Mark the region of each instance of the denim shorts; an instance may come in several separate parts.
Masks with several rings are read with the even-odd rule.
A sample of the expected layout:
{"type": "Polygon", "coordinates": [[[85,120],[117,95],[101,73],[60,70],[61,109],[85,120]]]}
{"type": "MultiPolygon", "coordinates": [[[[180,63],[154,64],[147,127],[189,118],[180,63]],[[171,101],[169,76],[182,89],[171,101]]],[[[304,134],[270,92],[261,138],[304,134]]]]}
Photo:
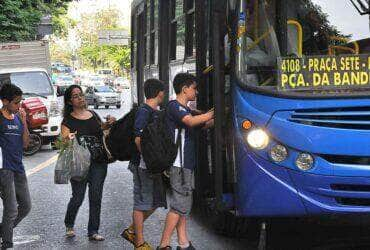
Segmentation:
{"type": "Polygon", "coordinates": [[[133,174],[133,180],[134,186],[133,190],[134,206],[134,210],[143,211],[147,211],[155,209],[159,207],[166,207],[166,202],[165,193],[160,177],[153,176],[145,169],[141,168],[137,166],[131,166],[130,168],[133,174]]]}
{"type": "Polygon", "coordinates": [[[193,171],[189,169],[176,167],[172,167],[169,172],[170,180],[170,185],[168,197],[169,199],[169,205],[172,211],[182,216],[188,216],[191,211],[193,199],[194,179],[194,175],[193,171]]]}

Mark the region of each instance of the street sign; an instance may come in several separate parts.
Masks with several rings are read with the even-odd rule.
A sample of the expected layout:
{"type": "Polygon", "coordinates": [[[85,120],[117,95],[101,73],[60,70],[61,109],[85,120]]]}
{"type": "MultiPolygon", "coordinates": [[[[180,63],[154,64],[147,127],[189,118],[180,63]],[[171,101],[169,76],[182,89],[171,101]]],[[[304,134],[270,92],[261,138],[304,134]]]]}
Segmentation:
{"type": "Polygon", "coordinates": [[[37,28],[38,32],[38,34],[40,37],[44,37],[45,35],[49,35],[53,33],[52,28],[52,19],[51,15],[46,15],[42,17],[39,24],[37,28]]]}
{"type": "Polygon", "coordinates": [[[98,41],[99,45],[129,45],[129,39],[130,37],[128,31],[124,30],[102,30],[98,32],[98,41]]]}

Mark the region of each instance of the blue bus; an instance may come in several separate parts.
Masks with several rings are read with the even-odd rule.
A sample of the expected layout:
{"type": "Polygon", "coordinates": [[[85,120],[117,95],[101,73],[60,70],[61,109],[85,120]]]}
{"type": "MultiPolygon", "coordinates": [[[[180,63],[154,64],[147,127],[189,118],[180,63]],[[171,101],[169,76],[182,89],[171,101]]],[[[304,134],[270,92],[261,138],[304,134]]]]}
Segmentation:
{"type": "Polygon", "coordinates": [[[199,204],[207,208],[223,229],[234,235],[248,227],[245,218],[297,217],[337,214],[358,214],[370,212],[370,64],[369,0],[230,0],[226,1],[196,0],[137,0],[132,3],[131,36],[131,58],[133,93],[134,101],[141,104],[144,100],[143,83],[147,78],[158,78],[168,83],[167,98],[173,99],[172,79],[179,72],[189,72],[197,76],[199,94],[196,103],[189,104],[202,111],[215,107],[215,128],[208,131],[199,131],[197,135],[197,156],[196,191],[199,204]]]}

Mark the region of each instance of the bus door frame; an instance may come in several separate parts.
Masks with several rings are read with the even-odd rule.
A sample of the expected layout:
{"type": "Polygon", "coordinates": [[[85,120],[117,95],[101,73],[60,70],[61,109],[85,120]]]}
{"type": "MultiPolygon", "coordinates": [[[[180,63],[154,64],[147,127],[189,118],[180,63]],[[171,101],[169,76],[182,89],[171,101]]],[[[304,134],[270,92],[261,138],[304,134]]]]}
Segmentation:
{"type": "Polygon", "coordinates": [[[164,103],[167,103],[169,99],[169,48],[169,38],[170,40],[169,31],[170,33],[169,24],[169,10],[168,6],[170,6],[170,0],[159,0],[159,56],[158,60],[159,68],[159,79],[163,81],[165,85],[165,98],[164,103]]]}
{"type": "Polygon", "coordinates": [[[143,91],[144,79],[144,70],[145,60],[144,55],[145,55],[144,51],[146,50],[145,45],[144,39],[145,39],[146,18],[145,7],[145,2],[144,2],[138,6],[138,10],[136,15],[137,21],[137,28],[136,32],[138,44],[137,42],[136,68],[137,77],[137,92],[138,104],[140,104],[144,102],[144,95],[143,91]]]}

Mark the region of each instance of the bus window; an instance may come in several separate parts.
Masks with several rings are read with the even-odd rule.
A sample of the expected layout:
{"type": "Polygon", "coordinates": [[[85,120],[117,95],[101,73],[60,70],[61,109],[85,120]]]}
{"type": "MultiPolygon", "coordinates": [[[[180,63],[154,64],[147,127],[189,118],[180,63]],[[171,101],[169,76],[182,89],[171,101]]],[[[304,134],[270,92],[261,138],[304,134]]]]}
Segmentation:
{"type": "Polygon", "coordinates": [[[190,57],[195,56],[195,50],[196,52],[195,45],[195,39],[196,35],[195,30],[195,5],[194,0],[186,0],[185,3],[186,24],[186,40],[185,49],[186,57],[190,57]]]}
{"type": "Polygon", "coordinates": [[[245,28],[241,34],[239,46],[240,46],[240,51],[237,62],[237,69],[240,81],[243,86],[251,86],[275,90],[277,86],[277,61],[278,57],[299,57],[298,47],[299,45],[299,38],[297,27],[291,25],[287,25],[286,35],[287,39],[286,50],[279,47],[278,36],[279,32],[276,30],[277,8],[276,4],[286,4],[287,11],[286,16],[287,20],[293,20],[299,23],[303,30],[302,47],[303,56],[321,56],[352,54],[369,54],[370,50],[369,45],[370,41],[369,22],[367,15],[361,15],[352,4],[350,0],[331,1],[319,0],[289,0],[285,1],[267,0],[262,0],[246,1],[243,1],[243,11],[240,15],[245,19],[245,28]],[[286,51],[286,54],[282,55],[280,51],[286,51]]]}
{"type": "Polygon", "coordinates": [[[185,54],[185,19],[184,8],[183,0],[171,0],[170,10],[170,18],[171,22],[170,27],[170,60],[179,60],[184,58],[185,54]]]}
{"type": "Polygon", "coordinates": [[[150,52],[151,48],[150,37],[151,25],[150,27],[151,15],[151,0],[147,0],[146,2],[145,9],[145,23],[146,21],[145,29],[145,40],[144,38],[145,47],[144,45],[145,51],[145,56],[144,54],[145,61],[145,65],[150,65],[150,52]]]}
{"type": "Polygon", "coordinates": [[[151,26],[150,35],[150,64],[158,64],[158,17],[159,11],[158,0],[151,0],[151,23],[150,28],[151,26]]]}
{"type": "Polygon", "coordinates": [[[136,15],[132,15],[131,20],[131,68],[135,68],[136,66],[136,56],[137,50],[136,52],[137,46],[136,28],[137,27],[136,22],[136,15]]]}

